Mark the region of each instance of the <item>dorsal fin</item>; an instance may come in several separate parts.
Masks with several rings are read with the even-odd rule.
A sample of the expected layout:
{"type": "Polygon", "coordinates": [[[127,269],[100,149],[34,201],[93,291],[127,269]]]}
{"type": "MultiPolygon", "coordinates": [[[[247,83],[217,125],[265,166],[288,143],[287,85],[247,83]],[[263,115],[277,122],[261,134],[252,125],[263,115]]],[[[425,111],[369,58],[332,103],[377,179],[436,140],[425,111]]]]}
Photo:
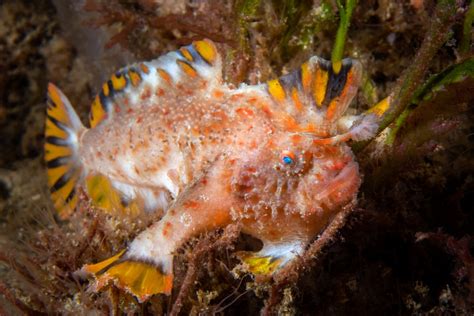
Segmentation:
{"type": "Polygon", "coordinates": [[[118,71],[113,75],[112,75],[108,81],[104,83],[100,91],[95,98],[92,104],[89,117],[91,128],[96,127],[101,122],[110,117],[114,109],[114,103],[119,95],[128,93],[131,89],[137,89],[141,84],[144,76],[146,76],[149,72],[149,68],[143,63],[124,68],[118,71]]]}
{"type": "Polygon", "coordinates": [[[338,119],[346,110],[355,95],[360,84],[362,68],[358,61],[347,58],[342,61],[342,66],[338,74],[334,73],[331,62],[318,57],[314,56],[298,69],[277,79],[271,80],[267,82],[267,86],[268,92],[275,102],[287,113],[298,121],[304,120],[308,112],[316,111],[322,115],[323,120],[330,124],[338,119]]]}
{"type": "Polygon", "coordinates": [[[108,81],[104,83],[101,90],[95,98],[90,111],[90,124],[92,128],[121,111],[131,111],[137,104],[152,103],[164,95],[167,91],[181,89],[186,94],[210,91],[217,83],[221,83],[222,73],[222,65],[221,58],[213,42],[207,39],[196,42],[164,55],[152,61],[135,64],[124,68],[116,72],[108,81]]]}

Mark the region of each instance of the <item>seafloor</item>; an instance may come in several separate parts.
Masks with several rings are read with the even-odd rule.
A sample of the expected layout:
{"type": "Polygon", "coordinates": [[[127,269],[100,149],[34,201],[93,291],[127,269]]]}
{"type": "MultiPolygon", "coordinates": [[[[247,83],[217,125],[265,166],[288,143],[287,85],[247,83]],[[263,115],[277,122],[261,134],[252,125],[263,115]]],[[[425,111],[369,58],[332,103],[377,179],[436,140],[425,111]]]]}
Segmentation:
{"type": "Polygon", "coordinates": [[[251,0],[221,1],[115,0],[111,1],[25,0],[5,0],[0,2],[0,315],[35,314],[220,314],[239,315],[268,314],[337,315],[474,314],[474,163],[472,25],[466,30],[468,1],[451,1],[457,6],[443,27],[435,28],[432,21],[440,19],[436,1],[401,1],[379,0],[360,1],[353,15],[345,50],[346,54],[360,59],[366,71],[366,83],[353,106],[359,112],[402,86],[419,70],[420,88],[430,75],[454,68],[463,72],[455,78],[438,77],[440,84],[427,85],[422,98],[410,100],[406,120],[401,121],[390,142],[382,136],[364,148],[357,147],[357,156],[364,178],[356,206],[346,217],[327,245],[306,258],[307,266],[295,271],[292,283],[260,282],[234,268],[238,262],[231,252],[239,243],[238,233],[231,228],[201,237],[184,246],[177,259],[175,291],[171,297],[157,296],[143,304],[112,287],[98,294],[89,293],[86,281],[77,279],[72,273],[85,263],[105,258],[118,250],[153,219],[140,217],[131,223],[90,210],[79,212],[69,222],[56,219],[47,191],[42,149],[47,84],[52,81],[64,90],[85,122],[89,105],[101,82],[115,70],[133,61],[151,58],[200,38],[212,38],[225,54],[225,78],[230,83],[254,83],[270,79],[299,65],[311,55],[330,57],[338,24],[337,1],[265,1],[251,0]],[[420,56],[419,51],[424,44],[441,36],[445,38],[432,53],[420,56]]]}

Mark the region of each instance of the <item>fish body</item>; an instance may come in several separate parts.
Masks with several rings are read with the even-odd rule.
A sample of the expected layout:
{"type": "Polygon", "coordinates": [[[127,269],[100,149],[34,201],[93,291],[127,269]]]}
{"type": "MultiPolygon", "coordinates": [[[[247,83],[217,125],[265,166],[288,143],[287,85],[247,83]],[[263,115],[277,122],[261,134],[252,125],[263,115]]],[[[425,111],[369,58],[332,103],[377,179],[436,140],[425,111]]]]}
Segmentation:
{"type": "Polygon", "coordinates": [[[329,62],[314,56],[294,72],[263,84],[233,88],[222,81],[222,60],[213,42],[202,40],[149,62],[140,63],[118,71],[103,87],[92,105],[89,129],[83,127],[65,96],[50,83],[46,135],[46,158],[53,201],[63,217],[67,217],[77,204],[76,188],[83,187],[95,205],[105,210],[120,209],[125,212],[163,212],[163,217],[138,235],[124,251],[104,261],[84,266],[83,271],[94,274],[96,290],[113,280],[117,286],[130,292],[142,301],[157,293],[170,294],[173,280],[173,255],[184,242],[201,233],[239,222],[243,231],[261,240],[264,246],[260,251],[244,253],[240,256],[252,273],[270,275],[302,253],[309,242],[322,232],[336,214],[354,203],[361,180],[353,154],[346,142],[351,139],[368,139],[375,132],[377,115],[368,113],[358,118],[353,126],[343,125],[344,113],[354,96],[361,79],[361,68],[359,63],[350,59],[344,59],[337,73],[329,62]]]}

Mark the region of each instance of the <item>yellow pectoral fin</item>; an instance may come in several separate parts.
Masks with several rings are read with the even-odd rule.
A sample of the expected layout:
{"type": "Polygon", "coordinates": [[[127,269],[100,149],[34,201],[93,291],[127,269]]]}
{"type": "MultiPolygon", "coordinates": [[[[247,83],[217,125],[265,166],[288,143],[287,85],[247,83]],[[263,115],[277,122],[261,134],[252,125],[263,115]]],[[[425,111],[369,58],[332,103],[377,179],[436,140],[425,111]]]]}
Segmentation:
{"type": "Polygon", "coordinates": [[[114,256],[96,264],[86,265],[81,270],[94,275],[96,279],[95,290],[99,291],[102,288],[107,285],[112,281],[119,288],[128,292],[138,298],[139,302],[144,302],[151,296],[157,294],[163,294],[170,295],[172,290],[173,278],[172,272],[167,274],[162,272],[158,268],[151,264],[132,260],[126,260],[122,262],[118,262],[126,250],[124,250],[114,256]]]}
{"type": "Polygon", "coordinates": [[[170,274],[167,275],[159,271],[158,268],[146,263],[129,261],[126,261],[113,267],[103,275],[118,280],[118,287],[127,290],[141,301],[144,301],[154,294],[162,294],[171,295],[172,283],[173,276],[170,274]]]}
{"type": "Polygon", "coordinates": [[[91,274],[96,274],[101,271],[115,262],[122,256],[125,251],[125,249],[124,249],[116,255],[112,257],[98,263],[94,264],[87,265],[83,267],[83,271],[84,271],[91,274]]]}
{"type": "Polygon", "coordinates": [[[249,271],[256,275],[270,275],[277,270],[280,266],[282,262],[282,258],[277,258],[270,256],[260,256],[256,253],[250,252],[241,252],[237,254],[243,262],[248,266],[249,271]]]}

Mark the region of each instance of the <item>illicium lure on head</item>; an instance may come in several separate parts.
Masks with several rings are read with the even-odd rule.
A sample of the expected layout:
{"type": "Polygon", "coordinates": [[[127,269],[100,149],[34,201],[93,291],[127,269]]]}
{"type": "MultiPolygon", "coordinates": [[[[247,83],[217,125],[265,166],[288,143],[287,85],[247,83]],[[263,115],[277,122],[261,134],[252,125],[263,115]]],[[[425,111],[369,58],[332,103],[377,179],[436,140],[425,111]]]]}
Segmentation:
{"type": "Polygon", "coordinates": [[[240,221],[244,231],[264,242],[261,251],[240,253],[240,256],[252,273],[270,275],[302,253],[310,241],[323,230],[337,213],[353,204],[361,181],[353,153],[345,142],[351,139],[362,140],[371,137],[376,130],[379,111],[368,112],[356,117],[343,116],[356,92],[361,80],[361,65],[356,60],[344,59],[337,74],[329,62],[314,56],[292,73],[263,84],[231,88],[222,81],[222,61],[213,42],[203,39],[152,61],[139,63],[119,70],[105,84],[93,103],[90,114],[90,130],[84,127],[64,94],[51,83],[48,90],[45,155],[52,198],[61,217],[66,218],[74,209],[78,201],[77,188],[81,186],[96,206],[105,211],[119,211],[123,213],[164,211],[164,217],[137,236],[123,251],[102,262],[85,265],[82,270],[94,276],[96,291],[111,281],[120,288],[128,291],[142,301],[157,293],[171,294],[173,280],[173,254],[184,242],[201,233],[240,221]]]}

